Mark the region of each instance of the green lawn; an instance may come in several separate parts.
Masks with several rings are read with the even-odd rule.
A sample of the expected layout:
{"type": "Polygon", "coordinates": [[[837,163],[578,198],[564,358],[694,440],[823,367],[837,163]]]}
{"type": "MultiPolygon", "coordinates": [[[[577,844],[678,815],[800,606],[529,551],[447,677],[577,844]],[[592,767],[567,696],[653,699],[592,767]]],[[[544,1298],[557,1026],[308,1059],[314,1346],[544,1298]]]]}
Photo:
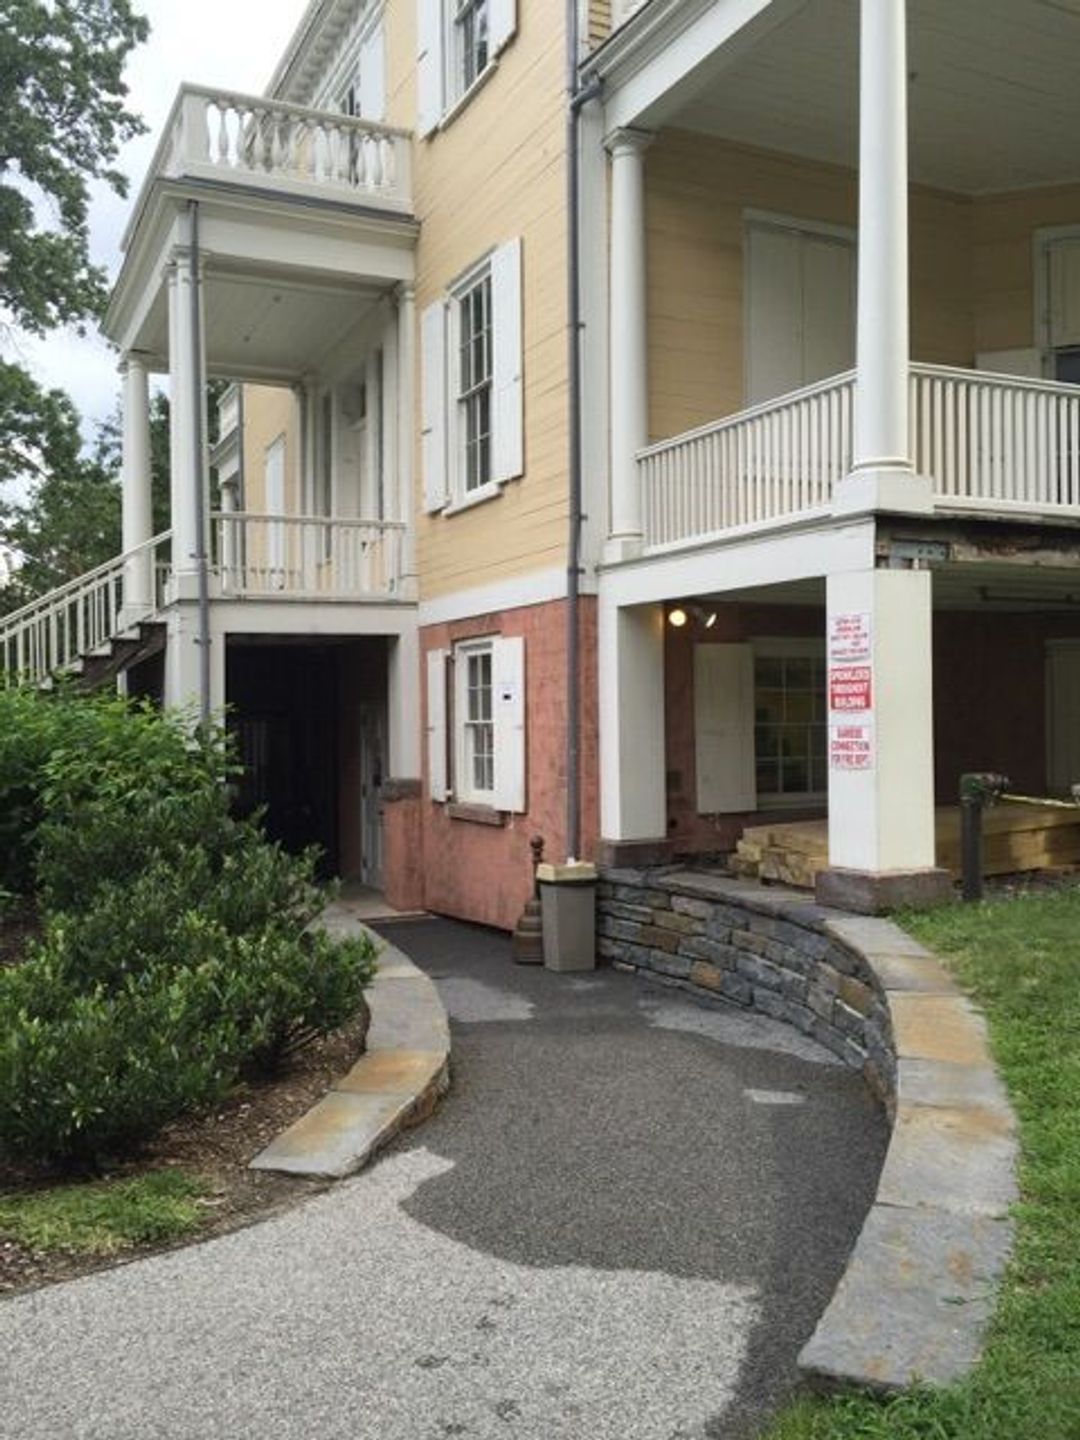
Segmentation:
{"type": "Polygon", "coordinates": [[[768,1440],[1080,1440],[1080,890],[1075,889],[898,917],[905,928],[938,953],[987,1014],[996,1055],[1021,1123],[1022,1165],[1017,1247],[982,1363],[965,1383],[949,1390],[914,1393],[883,1402],[861,1397],[807,1401],[784,1413],[768,1433],[768,1440]]]}
{"type": "Polygon", "coordinates": [[[184,1237],[198,1229],[206,1213],[197,1202],[208,1192],[205,1182],[179,1169],[166,1169],[125,1180],[86,1182],[19,1194],[0,1195],[0,1235],[40,1252],[66,1251],[84,1254],[107,1255],[141,1244],[159,1244],[184,1237]]]}

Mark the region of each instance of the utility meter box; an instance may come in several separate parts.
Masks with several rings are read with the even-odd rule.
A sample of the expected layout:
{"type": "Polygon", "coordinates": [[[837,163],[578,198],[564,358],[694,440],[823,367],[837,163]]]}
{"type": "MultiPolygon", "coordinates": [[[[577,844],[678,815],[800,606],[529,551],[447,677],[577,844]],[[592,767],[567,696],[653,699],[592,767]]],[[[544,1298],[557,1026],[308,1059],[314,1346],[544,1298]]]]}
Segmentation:
{"type": "Polygon", "coordinates": [[[558,972],[593,971],[596,961],[596,866],[585,862],[569,862],[561,865],[542,863],[537,869],[542,911],[544,965],[550,970],[558,972]]]}

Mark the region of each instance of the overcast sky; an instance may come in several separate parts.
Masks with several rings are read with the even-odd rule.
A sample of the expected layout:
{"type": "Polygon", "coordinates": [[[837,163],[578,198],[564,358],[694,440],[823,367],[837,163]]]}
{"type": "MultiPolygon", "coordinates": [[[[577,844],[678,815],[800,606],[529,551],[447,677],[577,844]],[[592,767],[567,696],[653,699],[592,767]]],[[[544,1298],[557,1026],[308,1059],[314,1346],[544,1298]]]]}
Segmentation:
{"type": "MultiPolygon", "coordinates": [[[[129,198],[123,201],[105,187],[95,189],[91,211],[92,257],[114,277],[120,263],[119,241],[176,92],[182,81],[218,85],[247,93],[261,93],[305,8],[305,0],[137,0],[136,7],[148,17],[152,28],[149,40],[133,54],[128,65],[129,107],[144,118],[150,130],[123,150],[120,167],[130,176],[129,198]]],[[[17,354],[42,383],[62,387],[71,394],[84,417],[86,433],[112,410],[118,391],[115,355],[99,336],[82,338],[59,330],[42,341],[23,338],[16,342],[17,354]]]]}

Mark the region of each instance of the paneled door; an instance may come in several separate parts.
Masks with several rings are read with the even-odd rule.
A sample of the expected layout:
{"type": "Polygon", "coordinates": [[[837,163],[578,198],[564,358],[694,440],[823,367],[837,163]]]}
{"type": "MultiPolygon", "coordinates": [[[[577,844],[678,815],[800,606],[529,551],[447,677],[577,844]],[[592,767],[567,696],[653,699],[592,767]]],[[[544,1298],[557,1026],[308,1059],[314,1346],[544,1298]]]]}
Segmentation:
{"type": "Polygon", "coordinates": [[[850,369],[854,365],[856,282],[855,244],[852,238],[841,230],[821,229],[795,221],[752,219],[746,225],[746,404],[762,403],[850,369]]]}

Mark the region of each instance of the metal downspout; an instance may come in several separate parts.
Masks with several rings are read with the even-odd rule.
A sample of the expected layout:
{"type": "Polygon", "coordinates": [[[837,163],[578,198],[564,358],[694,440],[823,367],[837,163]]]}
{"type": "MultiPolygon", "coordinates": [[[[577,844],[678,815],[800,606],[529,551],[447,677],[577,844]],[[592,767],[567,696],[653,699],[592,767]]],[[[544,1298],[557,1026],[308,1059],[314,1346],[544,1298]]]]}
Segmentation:
{"type": "Polygon", "coordinates": [[[206,401],[205,378],[203,371],[203,346],[201,300],[202,279],[199,234],[199,205],[193,199],[189,204],[192,272],[191,299],[192,362],[196,385],[196,399],[193,418],[193,439],[198,468],[195,502],[197,541],[196,558],[198,609],[199,691],[200,728],[205,738],[209,736],[211,723],[211,674],[209,588],[207,541],[206,471],[204,423],[204,408],[206,401]]]}
{"type": "Polygon", "coordinates": [[[579,85],[578,68],[580,39],[579,0],[567,0],[567,201],[568,285],[569,527],[568,531],[566,684],[567,708],[566,783],[566,857],[579,858],[581,846],[580,762],[581,735],[580,602],[582,507],[581,376],[580,192],[579,122],[582,107],[600,94],[599,81],[582,90],[579,85]]]}

